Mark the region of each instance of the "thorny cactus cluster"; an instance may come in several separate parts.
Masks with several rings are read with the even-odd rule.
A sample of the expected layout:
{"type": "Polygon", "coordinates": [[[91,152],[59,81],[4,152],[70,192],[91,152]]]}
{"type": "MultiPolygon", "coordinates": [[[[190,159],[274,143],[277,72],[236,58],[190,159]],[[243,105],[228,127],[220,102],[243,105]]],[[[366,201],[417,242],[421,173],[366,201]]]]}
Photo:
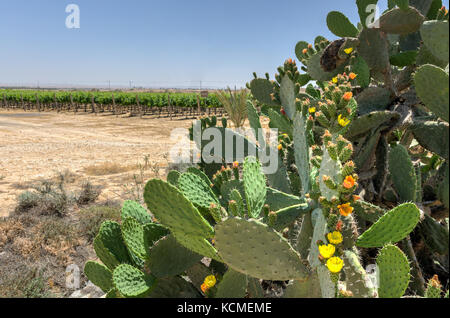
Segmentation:
{"type": "MultiPolygon", "coordinates": [[[[367,24],[366,5],[377,4],[377,0],[356,0],[361,21],[356,28],[341,12],[331,12],[326,19],[329,29],[342,39],[332,42],[318,36],[313,45],[302,41],[296,45],[296,54],[305,73],[301,74],[294,60],[289,59],[279,68],[274,80],[256,77],[248,85],[254,99],[246,105],[251,128],[255,131],[256,143],[231,130],[236,143],[243,142],[246,149],[277,148],[280,159],[276,173],[264,175],[258,158],[248,156],[243,163],[234,162],[232,166],[204,163],[183,173],[171,171],[166,182],[154,179],[147,182],[144,197],[149,211],[133,202],[125,202],[122,212],[122,223],[104,222],[95,241],[95,250],[102,263],[87,262],[85,272],[89,279],[112,297],[264,297],[263,281],[289,281],[283,297],[392,297],[415,296],[441,298],[444,288],[439,278],[448,280],[448,179],[448,110],[448,13],[438,0],[389,1],[389,10],[382,14],[377,29],[367,24]],[[256,132],[262,127],[260,117],[269,117],[271,127],[279,130],[278,144],[272,145],[256,132]],[[376,263],[376,285],[371,280],[364,267],[376,263]]],[[[217,118],[202,119],[199,130],[217,126],[217,118]]],[[[222,120],[221,131],[229,130],[226,120],[222,120]]],[[[202,150],[208,141],[196,145],[202,150]]]]}

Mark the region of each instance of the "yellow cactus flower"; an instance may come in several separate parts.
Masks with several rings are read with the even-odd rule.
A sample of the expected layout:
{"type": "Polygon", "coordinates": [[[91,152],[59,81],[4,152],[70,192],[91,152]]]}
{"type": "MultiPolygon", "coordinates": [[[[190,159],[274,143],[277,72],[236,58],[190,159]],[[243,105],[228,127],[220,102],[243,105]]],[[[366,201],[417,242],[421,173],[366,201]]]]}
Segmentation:
{"type": "Polygon", "coordinates": [[[310,107],[309,109],[309,113],[312,114],[316,112],[316,107],[310,107]]]}
{"type": "Polygon", "coordinates": [[[319,248],[319,252],[321,256],[325,259],[328,259],[334,255],[335,251],[336,250],[334,245],[330,244],[326,245],[320,245],[319,248]]]}
{"type": "Polygon", "coordinates": [[[215,276],[214,275],[210,275],[205,278],[204,283],[208,288],[211,288],[215,286],[217,281],[215,276]]]}
{"type": "Polygon", "coordinates": [[[280,152],[283,148],[283,147],[280,143],[277,148],[280,152]]]}
{"type": "Polygon", "coordinates": [[[346,203],[338,206],[339,211],[342,216],[348,216],[353,213],[353,207],[351,207],[350,203],[346,203]]]}
{"type": "Polygon", "coordinates": [[[348,48],[343,51],[347,54],[351,54],[352,53],[354,49],[352,48],[348,48]]]}
{"type": "Polygon", "coordinates": [[[338,118],[338,122],[342,127],[346,127],[350,122],[350,120],[345,117],[344,117],[341,115],[339,115],[338,118]]]}
{"type": "Polygon", "coordinates": [[[338,273],[342,270],[344,263],[342,259],[338,257],[333,257],[329,259],[328,260],[326,264],[327,267],[331,273],[338,273]]]}
{"type": "Polygon", "coordinates": [[[336,84],[338,83],[338,78],[336,77],[335,76],[332,80],[333,83],[336,84]]]}
{"type": "Polygon", "coordinates": [[[335,232],[329,233],[327,234],[327,238],[330,243],[336,245],[337,245],[343,242],[343,237],[341,233],[337,231],[333,231],[335,232]]]}

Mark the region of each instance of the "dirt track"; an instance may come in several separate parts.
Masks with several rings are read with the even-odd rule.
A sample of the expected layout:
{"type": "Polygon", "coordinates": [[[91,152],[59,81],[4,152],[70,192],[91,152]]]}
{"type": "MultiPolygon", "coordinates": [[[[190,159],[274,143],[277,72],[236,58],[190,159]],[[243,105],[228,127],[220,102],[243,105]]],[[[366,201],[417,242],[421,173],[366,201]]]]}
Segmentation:
{"type": "Polygon", "coordinates": [[[52,177],[58,172],[62,172],[68,169],[82,179],[88,179],[105,187],[102,195],[102,199],[116,199],[124,184],[131,179],[137,168],[130,168],[123,172],[110,175],[99,176],[86,174],[86,168],[107,163],[111,163],[126,167],[134,166],[147,155],[150,163],[163,167],[168,165],[163,156],[168,153],[171,143],[169,138],[171,129],[176,128],[189,128],[191,120],[170,120],[166,118],[155,119],[145,118],[126,118],[111,116],[72,114],[14,112],[0,111],[0,216],[6,216],[13,210],[16,203],[16,196],[27,188],[27,185],[39,179],[52,177]]]}

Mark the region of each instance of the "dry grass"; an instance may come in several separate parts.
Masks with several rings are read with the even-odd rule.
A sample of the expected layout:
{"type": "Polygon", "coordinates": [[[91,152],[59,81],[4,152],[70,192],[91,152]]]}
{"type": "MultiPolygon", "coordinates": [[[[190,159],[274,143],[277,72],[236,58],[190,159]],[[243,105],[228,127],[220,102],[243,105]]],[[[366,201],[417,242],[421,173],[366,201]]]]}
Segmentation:
{"type": "Polygon", "coordinates": [[[122,165],[117,163],[111,162],[104,162],[104,163],[96,165],[92,165],[84,168],[84,170],[87,175],[94,176],[99,176],[112,175],[126,172],[130,171],[135,170],[138,168],[136,164],[134,165],[122,165]]]}

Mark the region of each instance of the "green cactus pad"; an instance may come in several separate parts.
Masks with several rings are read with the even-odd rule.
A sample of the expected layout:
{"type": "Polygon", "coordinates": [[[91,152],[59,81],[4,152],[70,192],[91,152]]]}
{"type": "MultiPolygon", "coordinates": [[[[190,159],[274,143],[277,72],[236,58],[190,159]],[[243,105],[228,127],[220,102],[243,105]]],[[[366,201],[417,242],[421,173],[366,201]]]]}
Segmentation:
{"type": "Polygon", "coordinates": [[[403,67],[415,64],[418,55],[418,51],[404,51],[406,52],[401,52],[397,54],[390,56],[390,61],[391,65],[397,66],[399,67],[403,67]]]}
{"type": "Polygon", "coordinates": [[[408,286],[410,277],[410,268],[407,257],[404,254],[399,248],[393,245],[386,245],[380,252],[376,260],[379,276],[379,286],[378,293],[380,298],[399,298],[403,296],[408,286]]]}
{"type": "Polygon", "coordinates": [[[146,203],[150,210],[161,223],[173,231],[178,231],[186,234],[208,238],[214,236],[214,231],[210,224],[202,217],[200,213],[189,200],[187,200],[177,188],[161,180],[154,179],[148,182],[145,188],[144,197],[146,203]]]}
{"type": "Polygon", "coordinates": [[[413,133],[416,140],[425,148],[448,160],[449,158],[449,125],[443,122],[429,121],[414,121],[413,125],[411,125],[410,129],[413,133]]]}
{"type": "Polygon", "coordinates": [[[191,282],[197,289],[197,290],[201,291],[201,286],[203,283],[206,277],[212,275],[214,271],[210,268],[206,266],[201,262],[198,262],[188,269],[186,270],[186,274],[191,282]]]}
{"type": "Polygon", "coordinates": [[[258,142],[261,148],[265,148],[265,142],[264,137],[263,135],[259,136],[259,133],[262,128],[259,115],[257,110],[251,101],[247,101],[247,113],[250,125],[254,133],[255,138],[258,142]]]}
{"type": "Polygon", "coordinates": [[[112,273],[107,267],[102,264],[92,261],[87,261],[84,268],[84,273],[92,283],[99,287],[103,292],[107,293],[113,287],[112,280],[112,273]]]}
{"type": "Polygon", "coordinates": [[[419,30],[422,24],[425,19],[420,13],[417,9],[410,7],[409,9],[405,10],[399,8],[395,8],[386,12],[381,16],[380,21],[380,27],[382,31],[387,33],[394,34],[398,34],[403,35],[416,32],[419,30]]]}
{"type": "Polygon", "coordinates": [[[232,191],[236,189],[241,195],[244,199],[245,195],[244,186],[242,181],[240,180],[230,180],[232,181],[225,182],[221,187],[221,194],[224,202],[224,206],[226,206],[229,200],[231,200],[230,196],[232,191]]]}
{"type": "Polygon", "coordinates": [[[170,233],[168,229],[163,226],[159,224],[154,223],[150,223],[143,226],[144,233],[144,241],[145,249],[148,250],[153,246],[153,244],[162,238],[170,233]]]}
{"type": "Polygon", "coordinates": [[[147,210],[138,203],[134,201],[125,201],[122,207],[121,215],[121,219],[124,220],[128,217],[132,217],[138,221],[142,224],[151,223],[152,221],[151,217],[147,210]]]}
{"type": "Polygon", "coordinates": [[[303,279],[307,277],[309,273],[304,263],[298,254],[280,234],[267,226],[255,220],[251,220],[247,221],[239,218],[231,218],[215,226],[216,228],[216,244],[219,254],[228,265],[235,270],[253,277],[268,280],[278,280],[303,279]]]}
{"type": "Polygon", "coordinates": [[[269,127],[272,128],[276,128],[278,129],[280,133],[285,133],[292,137],[293,133],[292,125],[287,117],[283,116],[278,112],[272,109],[269,109],[269,114],[270,122],[269,127]]]}
{"type": "Polygon", "coordinates": [[[383,216],[387,211],[377,206],[367,202],[363,201],[357,201],[353,203],[353,205],[355,214],[360,218],[372,223],[374,223],[379,220],[379,218],[383,216]]]}
{"type": "Polygon", "coordinates": [[[438,189],[438,195],[439,199],[443,202],[446,207],[449,208],[450,205],[449,200],[449,166],[447,162],[444,172],[445,170],[445,176],[443,181],[440,185],[438,189]]]}
{"type": "Polygon", "coordinates": [[[351,251],[345,251],[343,256],[344,264],[344,274],[345,272],[347,290],[353,292],[353,297],[358,298],[374,298],[376,295],[376,289],[368,278],[365,270],[362,266],[357,255],[351,251]]]}
{"type": "Polygon", "coordinates": [[[285,111],[287,116],[291,119],[293,119],[296,109],[295,102],[296,98],[295,89],[295,84],[286,74],[282,79],[280,87],[280,96],[282,107],[283,107],[285,111]]]}
{"type": "Polygon", "coordinates": [[[211,183],[211,181],[206,174],[202,171],[194,167],[189,167],[187,170],[188,173],[191,173],[196,175],[202,179],[206,184],[210,185],[211,183]]]}
{"type": "Polygon", "coordinates": [[[206,183],[202,178],[195,174],[191,173],[183,173],[178,180],[178,186],[183,195],[198,208],[209,209],[210,205],[213,204],[220,205],[219,201],[211,188],[210,184],[206,183]]]}
{"type": "Polygon", "coordinates": [[[178,184],[178,178],[180,177],[181,173],[179,171],[173,170],[169,172],[167,178],[167,182],[174,186],[177,186],[178,184]]]}
{"type": "Polygon", "coordinates": [[[122,235],[126,245],[132,252],[140,258],[144,260],[148,258],[145,241],[144,234],[144,228],[142,224],[141,224],[135,219],[131,217],[127,217],[123,222],[122,227],[122,235]]]}
{"type": "Polygon", "coordinates": [[[286,289],[284,294],[284,298],[321,298],[322,296],[319,280],[318,276],[317,271],[313,271],[307,279],[303,280],[295,280],[292,284],[288,285],[286,289]]]}
{"type": "Polygon", "coordinates": [[[369,29],[364,29],[359,35],[360,45],[358,49],[359,54],[360,54],[372,71],[383,71],[390,65],[389,60],[389,56],[388,43],[386,38],[379,29],[371,28],[369,29]]]}
{"type": "Polygon", "coordinates": [[[322,297],[323,298],[335,298],[336,296],[336,284],[332,281],[330,272],[326,266],[322,264],[321,264],[316,268],[318,275],[319,281],[322,297]]]}
{"type": "Polygon", "coordinates": [[[268,204],[271,210],[274,211],[280,210],[288,207],[301,204],[305,204],[306,203],[304,199],[299,198],[298,196],[290,195],[272,188],[268,187],[267,190],[266,200],[265,204],[268,204]]]}
{"type": "Polygon", "coordinates": [[[367,10],[369,5],[377,5],[378,1],[379,0],[356,0],[357,8],[358,6],[358,11],[361,21],[362,26],[365,28],[369,27],[368,26],[366,22],[367,22],[369,15],[370,15],[374,12],[373,11],[367,10]]]}
{"type": "Polygon", "coordinates": [[[337,11],[333,11],[328,14],[327,19],[327,24],[330,31],[334,34],[339,37],[355,37],[358,35],[359,31],[350,21],[345,15],[337,11]]]}
{"type": "Polygon", "coordinates": [[[296,165],[298,170],[302,186],[301,192],[303,196],[310,191],[310,177],[309,148],[307,138],[308,131],[306,130],[306,126],[305,119],[300,112],[296,112],[294,120],[294,152],[296,165]]]}
{"type": "Polygon", "coordinates": [[[351,69],[353,73],[357,74],[356,82],[363,88],[365,88],[369,86],[370,82],[370,69],[368,65],[364,59],[360,56],[357,56],[354,61],[352,61],[351,69]]]}
{"type": "Polygon", "coordinates": [[[236,202],[237,210],[238,215],[233,215],[236,216],[244,216],[245,214],[245,204],[241,194],[240,193],[237,189],[235,189],[231,191],[230,196],[230,200],[232,200],[236,202]]]}
{"type": "Polygon", "coordinates": [[[434,114],[449,123],[449,75],[442,69],[433,65],[426,64],[420,67],[417,71],[414,78],[417,94],[424,103],[427,108],[431,110],[434,114]]]}
{"type": "MultiPolygon", "coordinates": [[[[291,225],[300,217],[304,214],[309,211],[308,204],[302,204],[296,205],[279,210],[275,212],[277,216],[275,222],[272,226],[275,230],[280,231],[291,225]]],[[[269,221],[265,218],[266,223],[269,221]]]]}
{"type": "Polygon", "coordinates": [[[403,145],[399,144],[390,150],[389,157],[389,170],[396,190],[399,195],[401,202],[405,202],[409,201],[416,202],[416,176],[413,164],[407,150],[403,145]]]}
{"type": "Polygon", "coordinates": [[[252,277],[248,277],[247,275],[248,282],[248,286],[247,291],[249,299],[250,298],[264,298],[265,291],[264,291],[260,282],[259,279],[254,278],[252,277]]]}
{"type": "Polygon", "coordinates": [[[368,87],[355,97],[358,104],[358,110],[361,115],[368,114],[375,111],[384,111],[391,102],[390,93],[386,88],[380,87],[368,87]]]}
{"type": "Polygon", "coordinates": [[[243,179],[248,213],[249,217],[258,218],[260,214],[265,203],[267,190],[266,187],[266,179],[262,171],[261,165],[256,158],[252,157],[246,157],[243,167],[243,179]]]}
{"type": "Polygon", "coordinates": [[[313,222],[312,222],[314,229],[313,235],[311,241],[309,253],[308,258],[309,265],[313,268],[317,268],[321,263],[319,259],[319,251],[317,243],[319,241],[325,242],[326,238],[325,235],[327,232],[327,221],[324,216],[322,211],[319,207],[312,212],[312,216],[313,222]]]}
{"type": "Polygon", "coordinates": [[[345,138],[357,138],[365,135],[369,131],[385,123],[394,122],[394,123],[400,119],[400,114],[396,112],[386,111],[376,111],[361,116],[356,118],[350,125],[348,130],[345,135],[345,138]]]}
{"type": "Polygon", "coordinates": [[[416,227],[420,219],[420,212],[416,205],[412,203],[405,203],[384,214],[382,217],[357,239],[356,244],[357,246],[367,248],[381,247],[389,243],[396,243],[400,241],[410,234],[412,230],[416,227]]]}
{"type": "Polygon", "coordinates": [[[94,249],[98,257],[110,270],[114,270],[115,267],[122,263],[130,263],[131,261],[129,257],[127,249],[123,240],[120,226],[117,222],[109,221],[105,221],[101,226],[98,234],[94,240],[94,249]]]}
{"type": "Polygon", "coordinates": [[[446,255],[449,250],[449,232],[448,228],[437,221],[429,215],[425,214],[424,216],[424,220],[418,224],[418,229],[421,236],[423,240],[429,249],[435,253],[442,255],[446,255]]]}
{"type": "Polygon", "coordinates": [[[148,295],[149,298],[174,298],[183,299],[202,298],[201,294],[188,282],[184,279],[180,277],[176,276],[166,278],[160,279],[159,278],[155,286],[148,295]]]}
{"type": "Polygon", "coordinates": [[[217,250],[214,247],[209,241],[204,238],[200,237],[193,236],[178,232],[174,232],[173,234],[178,242],[185,247],[193,251],[198,254],[206,257],[211,258],[219,262],[222,262],[222,260],[218,254],[217,250]]]}
{"type": "Polygon", "coordinates": [[[435,57],[447,63],[449,62],[449,21],[425,21],[420,30],[421,35],[425,45],[431,52],[435,57]]]}
{"type": "Polygon", "coordinates": [[[322,161],[319,173],[319,184],[321,195],[325,197],[328,201],[332,201],[332,197],[339,197],[339,193],[337,189],[335,190],[330,189],[323,181],[323,177],[326,176],[330,177],[334,182],[336,184],[341,184],[343,180],[342,181],[342,176],[338,175],[342,168],[340,163],[333,160],[330,156],[325,146],[323,146],[323,154],[322,161]]]}
{"type": "Polygon", "coordinates": [[[302,258],[303,259],[307,259],[308,257],[311,245],[311,241],[313,236],[314,229],[312,223],[311,211],[305,214],[305,215],[302,219],[301,223],[300,232],[297,239],[297,243],[295,247],[295,248],[300,254],[302,258]]]}
{"type": "Polygon", "coordinates": [[[220,282],[217,286],[217,291],[214,298],[245,298],[248,282],[247,276],[239,272],[229,269],[225,274],[220,282]]]}
{"type": "Polygon", "coordinates": [[[190,250],[179,244],[173,235],[170,235],[158,241],[149,251],[149,260],[148,262],[151,273],[158,278],[162,278],[180,274],[201,260],[203,256],[193,252],[190,250]]]}
{"type": "Polygon", "coordinates": [[[155,284],[155,278],[150,275],[145,275],[144,273],[132,266],[127,264],[122,264],[117,266],[113,273],[113,282],[115,287],[119,291],[122,296],[129,298],[133,298],[146,296],[151,289],[155,284]]]}
{"type": "Polygon", "coordinates": [[[271,94],[273,94],[273,85],[270,81],[266,79],[262,79],[258,78],[251,81],[250,86],[251,91],[253,96],[260,102],[263,104],[277,106],[275,105],[279,105],[274,101],[272,99],[271,94]]]}

